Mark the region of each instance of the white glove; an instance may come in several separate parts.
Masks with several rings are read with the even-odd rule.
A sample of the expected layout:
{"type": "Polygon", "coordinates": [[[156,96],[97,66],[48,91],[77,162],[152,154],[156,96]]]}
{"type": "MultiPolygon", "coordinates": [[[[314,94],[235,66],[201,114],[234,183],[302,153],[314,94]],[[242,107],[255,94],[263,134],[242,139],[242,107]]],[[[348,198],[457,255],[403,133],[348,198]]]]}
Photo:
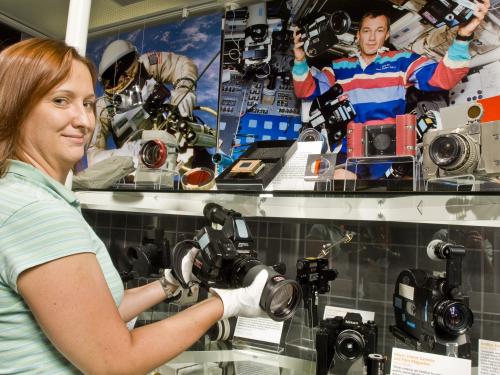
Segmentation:
{"type": "Polygon", "coordinates": [[[268,272],[265,270],[261,270],[257,275],[253,282],[248,287],[235,289],[225,289],[211,288],[210,291],[218,295],[223,302],[224,312],[221,319],[228,318],[234,316],[251,317],[265,317],[267,316],[265,312],[259,305],[260,300],[263,290],[268,278],[268,272]]]}
{"type": "MultiPolygon", "coordinates": [[[[188,284],[193,281],[198,282],[200,281],[192,273],[193,264],[196,256],[200,249],[193,247],[187,253],[183,258],[181,264],[182,275],[185,282],[188,284]]],[[[164,269],[164,276],[168,283],[173,285],[180,286],[180,283],[174,276],[171,269],[164,269]]]]}
{"type": "Polygon", "coordinates": [[[190,91],[184,96],[187,90],[186,88],[179,88],[172,91],[172,96],[171,103],[178,106],[179,113],[183,117],[192,117],[192,112],[196,102],[196,96],[193,91],[190,91]],[[181,102],[181,98],[183,98],[181,102]]]}

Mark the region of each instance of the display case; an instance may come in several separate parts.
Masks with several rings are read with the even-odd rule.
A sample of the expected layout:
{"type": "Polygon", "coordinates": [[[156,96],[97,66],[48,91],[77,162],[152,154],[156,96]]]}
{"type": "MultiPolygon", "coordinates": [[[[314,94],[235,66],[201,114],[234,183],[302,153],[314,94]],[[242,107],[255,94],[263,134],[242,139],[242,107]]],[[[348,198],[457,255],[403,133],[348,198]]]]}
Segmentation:
{"type": "MultiPolygon", "coordinates": [[[[463,245],[466,252],[462,269],[461,291],[469,297],[469,305],[473,315],[473,323],[468,332],[471,342],[472,368],[478,366],[478,340],[500,341],[500,273],[498,257],[500,253],[500,195],[472,193],[440,194],[354,194],[277,192],[270,194],[239,192],[159,193],[81,191],[76,194],[82,205],[84,215],[108,247],[115,258],[128,247],[140,245],[145,233],[152,228],[161,229],[170,246],[185,238],[192,238],[195,231],[208,224],[202,214],[204,206],[210,202],[241,212],[249,226],[256,244],[259,259],[265,264],[286,263],[286,277],[295,278],[297,273],[297,260],[306,257],[316,257],[325,244],[334,244],[328,255],[328,266],[338,271],[338,277],[330,283],[330,292],[319,294],[318,314],[320,321],[332,308],[374,313],[374,319],[378,329],[377,352],[388,357],[385,372],[389,373],[392,348],[410,348],[394,337],[389,328],[396,323],[393,301],[398,276],[404,269],[421,269],[433,272],[446,270],[446,262],[430,260],[427,251],[428,244],[435,238],[463,245]],[[354,234],[349,244],[339,242],[346,230],[354,234]]],[[[192,348],[197,354],[186,352],[172,363],[206,363],[192,373],[212,373],[207,363],[227,363],[234,356],[233,367],[242,366],[249,361],[254,363],[254,373],[315,374],[317,358],[313,342],[315,330],[309,330],[302,305],[294,317],[284,325],[281,340],[282,350],[272,353],[254,348],[250,349],[236,345],[231,352],[224,351],[231,347],[231,342],[225,344],[208,342],[206,338],[192,348]],[[301,345],[289,345],[293,338],[303,339],[301,345]]],[[[180,308],[163,304],[143,317],[144,323],[175,313],[180,308]]],[[[175,373],[168,363],[157,371],[167,374],[175,373]]],[[[144,279],[129,282],[129,287],[148,280],[144,279]]]]}

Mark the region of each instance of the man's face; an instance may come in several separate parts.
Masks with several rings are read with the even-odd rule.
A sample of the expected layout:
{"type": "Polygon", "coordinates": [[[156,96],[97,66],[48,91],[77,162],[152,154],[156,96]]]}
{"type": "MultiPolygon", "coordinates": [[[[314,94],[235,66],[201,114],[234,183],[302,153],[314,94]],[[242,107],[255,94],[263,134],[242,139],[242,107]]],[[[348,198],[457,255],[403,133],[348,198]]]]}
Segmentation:
{"type": "Polygon", "coordinates": [[[365,17],[361,24],[357,35],[362,55],[369,56],[375,55],[389,37],[388,22],[386,16],[379,16],[375,17],[365,17]]]}

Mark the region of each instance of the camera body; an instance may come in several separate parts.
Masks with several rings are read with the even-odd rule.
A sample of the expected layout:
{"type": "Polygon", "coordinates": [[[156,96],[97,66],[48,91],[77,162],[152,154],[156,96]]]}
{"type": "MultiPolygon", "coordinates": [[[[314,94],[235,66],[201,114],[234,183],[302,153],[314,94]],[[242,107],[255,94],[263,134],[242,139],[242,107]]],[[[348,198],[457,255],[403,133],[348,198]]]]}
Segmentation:
{"type": "Polygon", "coordinates": [[[347,126],[347,157],[397,156],[416,156],[416,115],[406,114],[396,116],[396,124],[380,124],[376,125],[362,124],[357,124],[350,122],[347,126]]]}
{"type": "Polygon", "coordinates": [[[328,136],[328,141],[332,143],[342,138],[346,133],[346,124],[356,116],[356,112],[346,95],[343,95],[343,87],[339,84],[334,84],[329,90],[313,100],[311,104],[309,115],[309,125],[320,132],[323,127],[326,131],[328,136]]]}
{"type": "Polygon", "coordinates": [[[500,121],[493,121],[488,123],[472,122],[460,128],[440,130],[430,130],[423,136],[423,177],[426,179],[450,176],[469,175],[469,174],[486,177],[500,176],[500,158],[497,153],[500,146],[500,121]]]}
{"type": "Polygon", "coordinates": [[[336,11],[331,14],[317,14],[313,16],[309,16],[305,17],[299,21],[298,25],[300,29],[301,38],[304,43],[304,50],[307,56],[311,57],[315,57],[325,52],[339,42],[338,38],[336,36],[348,32],[351,26],[351,20],[348,14],[343,11],[336,11]]]}
{"type": "Polygon", "coordinates": [[[446,291],[446,278],[433,275],[423,270],[415,269],[409,269],[401,272],[397,279],[393,300],[396,325],[390,328],[394,336],[417,350],[446,355],[457,356],[463,358],[470,358],[470,342],[468,337],[465,333],[472,324],[473,318],[472,313],[468,306],[468,297],[456,292],[456,290],[446,291]]]}
{"type": "Polygon", "coordinates": [[[267,279],[260,298],[259,305],[273,320],[280,321],[290,318],[294,313],[300,302],[302,296],[300,287],[296,281],[287,279],[283,274],[286,270],[277,270],[261,263],[256,257],[250,230],[240,213],[231,210],[227,210],[214,203],[208,203],[204,209],[204,216],[212,223],[221,225],[223,229],[215,229],[207,225],[197,232],[194,241],[188,241],[188,246],[180,247],[180,242],[173,250],[173,272],[183,287],[188,287],[182,276],[182,259],[191,249],[193,245],[201,249],[197,253],[193,262],[192,272],[206,287],[233,288],[238,288],[250,286],[262,269],[267,272],[267,279]]]}
{"type": "Polygon", "coordinates": [[[446,24],[449,28],[460,24],[469,22],[473,16],[477,5],[473,1],[465,0],[429,0],[421,9],[419,13],[425,20],[435,27],[440,27],[446,24]]]}
{"type": "Polygon", "coordinates": [[[339,374],[347,374],[349,369],[356,363],[364,363],[370,353],[376,353],[378,333],[378,328],[374,321],[362,322],[362,316],[358,313],[347,313],[345,317],[339,316],[332,318],[325,319],[320,322],[319,329],[316,334],[317,366],[316,375],[327,375],[333,360],[334,362],[334,373],[339,374]]]}
{"type": "MultiPolygon", "coordinates": [[[[305,258],[302,258],[297,261],[297,275],[296,280],[302,287],[304,292],[304,288],[315,291],[320,294],[326,293],[330,291],[329,281],[335,280],[338,275],[337,270],[329,268],[328,262],[328,258],[322,258],[309,257],[305,258]]],[[[305,292],[304,296],[310,293],[305,292]]]]}
{"type": "Polygon", "coordinates": [[[248,6],[248,19],[245,31],[245,36],[244,43],[245,47],[242,56],[247,70],[253,68],[259,67],[263,64],[268,63],[271,59],[272,35],[272,30],[269,29],[267,14],[267,4],[264,2],[248,6]]]}

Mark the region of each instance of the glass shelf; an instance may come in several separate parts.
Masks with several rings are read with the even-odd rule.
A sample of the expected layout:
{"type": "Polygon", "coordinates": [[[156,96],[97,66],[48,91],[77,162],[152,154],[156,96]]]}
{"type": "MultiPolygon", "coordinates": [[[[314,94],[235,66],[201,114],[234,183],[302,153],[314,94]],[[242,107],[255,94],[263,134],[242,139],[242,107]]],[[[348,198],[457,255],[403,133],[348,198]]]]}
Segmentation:
{"type": "Polygon", "coordinates": [[[85,209],[197,216],[201,216],[206,203],[214,202],[233,209],[241,213],[246,217],[273,217],[311,219],[332,219],[431,223],[465,225],[500,226],[500,195],[493,193],[385,193],[321,193],[275,192],[271,193],[249,192],[240,192],[230,193],[217,191],[203,192],[148,192],[126,191],[76,191],[76,195],[85,209]]]}

